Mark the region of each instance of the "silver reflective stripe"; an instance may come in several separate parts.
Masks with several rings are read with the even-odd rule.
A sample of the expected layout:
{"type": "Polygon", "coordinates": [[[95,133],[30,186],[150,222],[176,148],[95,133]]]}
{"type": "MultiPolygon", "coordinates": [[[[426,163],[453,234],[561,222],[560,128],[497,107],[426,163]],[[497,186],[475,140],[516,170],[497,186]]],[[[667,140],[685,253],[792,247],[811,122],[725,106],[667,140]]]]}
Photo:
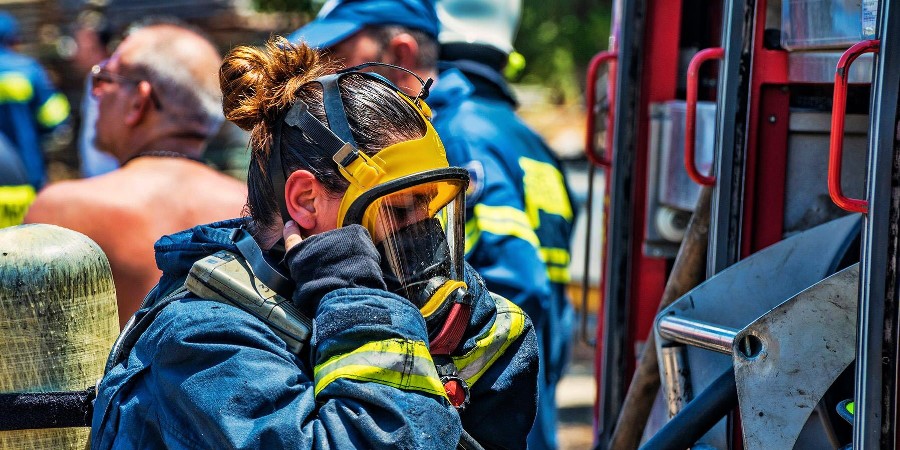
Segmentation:
{"type": "Polygon", "coordinates": [[[508,347],[520,337],[525,328],[525,314],[519,307],[501,296],[491,293],[496,305],[496,316],[494,322],[488,331],[478,337],[474,347],[463,356],[453,357],[454,362],[459,370],[459,374],[470,386],[474,385],[483,374],[499,357],[503,355],[508,347]]]}

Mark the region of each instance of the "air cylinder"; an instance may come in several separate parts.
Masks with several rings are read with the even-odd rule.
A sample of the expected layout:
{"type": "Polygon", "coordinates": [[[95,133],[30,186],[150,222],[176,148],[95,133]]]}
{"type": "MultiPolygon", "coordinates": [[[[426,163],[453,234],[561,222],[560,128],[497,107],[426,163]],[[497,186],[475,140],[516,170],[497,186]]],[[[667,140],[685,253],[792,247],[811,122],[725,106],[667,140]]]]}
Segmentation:
{"type": "MultiPolygon", "coordinates": [[[[108,260],[98,245],[83,234],[53,225],[33,224],[0,229],[0,392],[42,392],[82,390],[95,385],[102,375],[104,364],[119,330],[115,289],[108,260]]],[[[89,439],[89,428],[34,429],[0,432],[0,449],[85,449],[89,439]]]]}

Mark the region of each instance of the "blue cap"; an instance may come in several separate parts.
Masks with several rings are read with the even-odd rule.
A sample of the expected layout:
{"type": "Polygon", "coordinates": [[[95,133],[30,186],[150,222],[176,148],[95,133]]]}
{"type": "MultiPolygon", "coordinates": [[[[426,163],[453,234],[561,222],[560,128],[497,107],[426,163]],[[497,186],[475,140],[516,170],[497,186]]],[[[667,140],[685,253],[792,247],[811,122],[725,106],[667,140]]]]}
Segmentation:
{"type": "Polygon", "coordinates": [[[302,41],[315,48],[327,48],[339,43],[367,26],[397,25],[424,32],[436,39],[438,35],[438,20],[435,8],[434,0],[328,0],[315,19],[291,34],[287,40],[298,43],[302,41]]]}
{"type": "Polygon", "coordinates": [[[14,17],[5,11],[0,11],[0,44],[4,45],[12,43],[19,39],[19,30],[18,23],[14,17]]]}

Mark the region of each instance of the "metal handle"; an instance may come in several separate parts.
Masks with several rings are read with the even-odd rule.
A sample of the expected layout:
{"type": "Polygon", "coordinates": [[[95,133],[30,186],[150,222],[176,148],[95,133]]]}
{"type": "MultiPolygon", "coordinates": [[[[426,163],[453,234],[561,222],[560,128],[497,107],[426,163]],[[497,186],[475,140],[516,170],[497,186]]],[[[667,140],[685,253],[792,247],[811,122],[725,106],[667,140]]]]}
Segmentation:
{"type": "MultiPolygon", "coordinates": [[[[607,114],[606,149],[607,155],[601,156],[597,155],[595,146],[594,131],[596,116],[595,101],[597,77],[601,66],[617,59],[617,52],[611,51],[603,51],[594,56],[588,65],[586,92],[587,122],[585,149],[586,156],[594,165],[607,168],[611,168],[612,135],[613,111],[611,107],[607,114]]],[[[608,98],[611,106],[614,102],[614,82],[609,82],[608,98]]]]}
{"type": "Polygon", "coordinates": [[[732,354],[732,344],[739,330],[706,322],[669,315],[665,315],[659,319],[657,326],[660,338],[726,354],[732,354]]]}
{"type": "Polygon", "coordinates": [[[702,64],[712,59],[724,59],[724,49],[718,47],[701,50],[690,61],[687,73],[687,86],[685,136],[684,151],[684,161],[686,170],[690,178],[695,182],[703,186],[714,186],[716,181],[715,177],[702,174],[696,168],[695,148],[697,93],[698,87],[699,69],[702,64]]]}
{"type": "Polygon", "coordinates": [[[879,52],[880,40],[867,40],[855,44],[842,54],[836,68],[832,112],[829,157],[828,180],[828,189],[830,197],[837,206],[849,212],[868,213],[868,204],[867,200],[854,199],[844,196],[841,186],[841,179],[843,144],[847,89],[850,65],[861,55],[867,53],[874,53],[879,52]]]}

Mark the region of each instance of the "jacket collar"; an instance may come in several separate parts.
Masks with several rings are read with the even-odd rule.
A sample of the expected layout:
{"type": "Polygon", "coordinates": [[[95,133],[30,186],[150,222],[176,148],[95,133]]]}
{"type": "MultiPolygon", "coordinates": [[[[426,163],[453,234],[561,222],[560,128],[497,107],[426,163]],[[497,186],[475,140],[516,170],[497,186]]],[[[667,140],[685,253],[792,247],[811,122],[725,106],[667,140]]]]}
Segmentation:
{"type": "Polygon", "coordinates": [[[440,114],[440,110],[450,105],[457,104],[463,100],[471,96],[474,91],[474,87],[461,71],[455,68],[449,68],[441,72],[437,81],[432,89],[428,98],[427,102],[435,112],[436,117],[440,114]]]}
{"type": "Polygon", "coordinates": [[[155,292],[164,294],[171,291],[182,284],[190,269],[195,262],[220,250],[225,250],[237,252],[237,247],[231,242],[231,234],[232,230],[246,224],[249,219],[239,218],[198,226],[173,234],[164,236],[158,240],[154,246],[157,267],[164,273],[155,292]]]}
{"type": "Polygon", "coordinates": [[[467,79],[473,88],[472,95],[478,97],[499,100],[511,104],[514,108],[518,107],[518,102],[514,93],[507,82],[503,74],[487,64],[473,60],[463,59],[444,62],[439,63],[442,68],[454,68],[459,70],[467,79]]]}

